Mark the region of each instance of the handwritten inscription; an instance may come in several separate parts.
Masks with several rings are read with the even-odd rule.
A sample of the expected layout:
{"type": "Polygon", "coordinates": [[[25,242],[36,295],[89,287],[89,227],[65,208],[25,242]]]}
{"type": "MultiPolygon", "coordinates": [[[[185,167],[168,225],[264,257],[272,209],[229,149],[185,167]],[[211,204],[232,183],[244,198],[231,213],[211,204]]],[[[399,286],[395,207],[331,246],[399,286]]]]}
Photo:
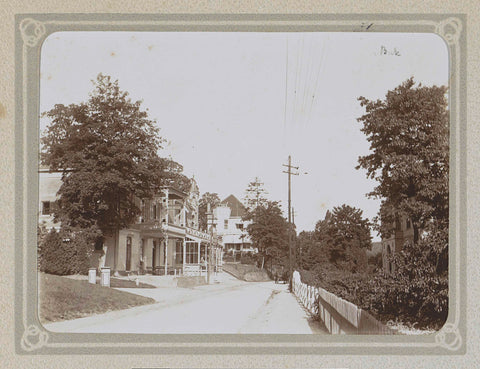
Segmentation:
{"type": "Polygon", "coordinates": [[[380,49],[380,55],[386,55],[401,56],[400,52],[396,49],[398,48],[393,48],[393,50],[389,49],[382,45],[380,49]]]}

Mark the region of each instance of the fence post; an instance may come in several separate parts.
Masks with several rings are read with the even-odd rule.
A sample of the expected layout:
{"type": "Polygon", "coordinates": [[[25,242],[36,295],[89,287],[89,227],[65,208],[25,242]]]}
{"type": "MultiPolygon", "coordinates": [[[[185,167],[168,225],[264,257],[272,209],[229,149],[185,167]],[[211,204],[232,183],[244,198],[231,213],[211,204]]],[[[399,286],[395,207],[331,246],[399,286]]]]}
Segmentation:
{"type": "Polygon", "coordinates": [[[308,309],[311,313],[312,309],[312,286],[308,286],[308,309]]]}

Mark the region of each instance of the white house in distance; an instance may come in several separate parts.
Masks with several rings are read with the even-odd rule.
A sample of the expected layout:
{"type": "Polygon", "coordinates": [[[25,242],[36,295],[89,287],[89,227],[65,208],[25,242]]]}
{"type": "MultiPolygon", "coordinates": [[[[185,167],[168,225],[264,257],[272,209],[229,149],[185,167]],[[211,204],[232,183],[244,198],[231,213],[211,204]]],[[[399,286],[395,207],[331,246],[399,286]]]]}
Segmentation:
{"type": "MultiPolygon", "coordinates": [[[[223,247],[225,252],[232,251],[233,253],[250,252],[257,252],[252,246],[252,242],[246,230],[247,226],[252,222],[241,219],[246,214],[246,208],[234,195],[230,195],[221,202],[220,205],[213,209],[213,224],[217,235],[222,241],[223,247]]],[[[208,225],[212,224],[211,218],[208,225]]]]}

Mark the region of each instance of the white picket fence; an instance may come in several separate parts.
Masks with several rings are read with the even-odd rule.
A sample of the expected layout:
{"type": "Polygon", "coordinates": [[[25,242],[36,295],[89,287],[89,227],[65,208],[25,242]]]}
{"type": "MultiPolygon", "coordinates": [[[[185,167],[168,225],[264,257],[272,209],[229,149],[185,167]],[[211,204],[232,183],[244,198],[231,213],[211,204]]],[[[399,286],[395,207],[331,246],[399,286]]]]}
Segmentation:
{"type": "Polygon", "coordinates": [[[207,274],[206,268],[204,265],[196,264],[185,264],[184,266],[183,275],[186,276],[206,276],[207,274]]]}
{"type": "Polygon", "coordinates": [[[310,286],[302,282],[299,272],[295,271],[293,274],[292,285],[292,291],[307,310],[314,315],[318,314],[328,331],[333,334],[394,334],[394,331],[375,319],[368,313],[350,302],[343,299],[321,288],[310,286]]]}

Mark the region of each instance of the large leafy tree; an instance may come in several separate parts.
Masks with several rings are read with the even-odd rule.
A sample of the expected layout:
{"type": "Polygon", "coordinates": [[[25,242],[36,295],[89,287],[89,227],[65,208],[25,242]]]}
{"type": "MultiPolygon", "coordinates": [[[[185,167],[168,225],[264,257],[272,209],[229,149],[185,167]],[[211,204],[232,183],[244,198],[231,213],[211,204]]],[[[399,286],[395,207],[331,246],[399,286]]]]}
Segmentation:
{"type": "Polygon", "coordinates": [[[363,97],[359,98],[360,104],[366,109],[366,113],[357,120],[363,124],[362,130],[370,143],[371,154],[359,158],[358,168],[367,169],[367,176],[377,180],[378,185],[369,195],[382,200],[377,227],[383,237],[389,236],[392,230],[392,225],[398,217],[405,216],[411,220],[414,231],[414,243],[419,241],[419,230],[424,228],[432,219],[448,219],[448,208],[449,138],[448,115],[446,93],[448,88],[435,86],[429,87],[420,85],[416,86],[414,80],[410,78],[395,89],[387,93],[384,100],[371,101],[363,97]]]}
{"type": "MultiPolygon", "coordinates": [[[[138,214],[139,210],[135,203],[135,198],[149,198],[162,184],[162,176],[166,167],[172,164],[158,158],[157,151],[161,146],[162,139],[154,121],[148,118],[146,110],[141,110],[141,101],[132,102],[127,93],[120,90],[119,84],[110,77],[100,74],[94,82],[94,89],[87,101],[66,106],[59,104],[43,115],[51,121],[42,138],[42,148],[41,159],[51,170],[62,171],[62,184],[59,190],[59,203],[55,217],[67,226],[99,229],[104,233],[123,227],[132,222],[138,214]]],[[[174,175],[179,170],[173,170],[174,175]]]]}
{"type": "Polygon", "coordinates": [[[313,231],[302,231],[296,238],[297,262],[299,266],[303,269],[310,270],[314,266],[321,262],[325,257],[325,255],[322,251],[321,245],[318,241],[317,234],[313,231]]]}
{"type": "Polygon", "coordinates": [[[359,98],[361,105],[365,107],[367,113],[359,118],[370,145],[371,154],[359,158],[359,168],[367,169],[367,176],[377,180],[378,185],[369,195],[382,199],[377,225],[382,237],[388,237],[393,230],[393,224],[401,217],[409,218],[414,230],[413,242],[408,241],[392,258],[395,265],[395,274],[384,277],[379,276],[373,280],[362,295],[366,301],[360,304],[381,314],[393,314],[405,321],[438,328],[445,322],[448,310],[448,220],[449,132],[446,87],[416,85],[412,77],[387,94],[384,100],[370,101],[363,97],[359,98]],[[420,230],[425,231],[421,238],[420,230]]]}
{"type": "Polygon", "coordinates": [[[333,208],[332,212],[327,212],[324,220],[317,222],[315,229],[315,237],[319,244],[317,247],[317,252],[312,255],[321,258],[339,266],[346,267],[352,271],[356,271],[366,266],[366,250],[371,248],[370,223],[368,219],[364,218],[362,210],[344,204],[333,208]],[[323,250],[323,255],[319,255],[318,249],[323,250]]]}
{"type": "Polygon", "coordinates": [[[189,193],[191,185],[191,181],[183,172],[183,166],[170,158],[160,158],[159,161],[160,161],[157,178],[158,183],[162,186],[171,186],[184,192],[189,193]]]}
{"type": "Polygon", "coordinates": [[[247,213],[245,219],[253,222],[247,226],[247,231],[253,243],[253,247],[255,247],[259,250],[259,254],[264,258],[265,262],[272,259],[279,260],[286,256],[288,252],[288,233],[289,225],[283,215],[278,202],[272,201],[268,201],[258,206],[252,211],[247,213]]]}
{"type": "Polygon", "coordinates": [[[199,226],[200,230],[207,231],[208,225],[207,210],[210,205],[210,211],[214,211],[212,210],[219,205],[221,201],[217,193],[213,193],[206,192],[202,196],[199,202],[199,226]]]}

